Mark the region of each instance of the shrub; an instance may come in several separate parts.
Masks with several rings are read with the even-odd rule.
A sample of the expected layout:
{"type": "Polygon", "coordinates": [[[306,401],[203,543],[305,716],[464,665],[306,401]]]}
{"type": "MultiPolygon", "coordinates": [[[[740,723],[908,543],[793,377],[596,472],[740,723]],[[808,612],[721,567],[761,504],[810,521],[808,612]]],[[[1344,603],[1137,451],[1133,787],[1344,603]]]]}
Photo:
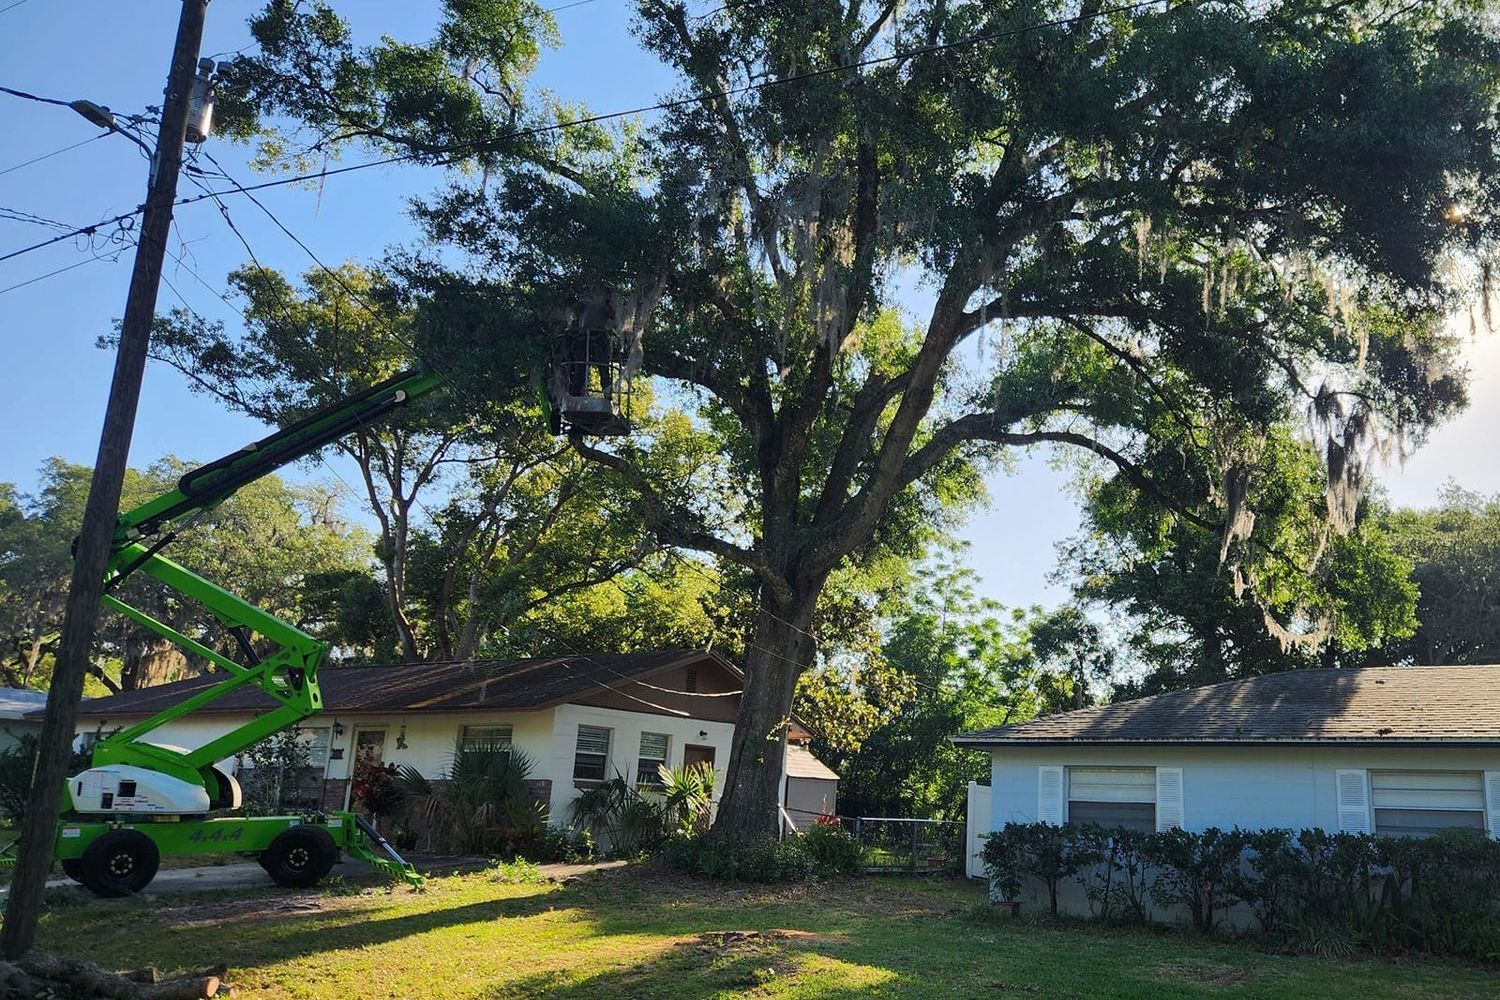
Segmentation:
{"type": "Polygon", "coordinates": [[[799,839],[815,870],[820,875],[847,875],[859,872],[863,866],[863,851],[858,841],[833,817],[819,817],[799,839]]]}
{"type": "Polygon", "coordinates": [[[1117,838],[1109,830],[1099,824],[1086,824],[1073,829],[1067,847],[1073,868],[1088,900],[1092,914],[1103,922],[1109,920],[1118,901],[1119,892],[1115,878],[1119,874],[1117,838]]]}
{"type": "Polygon", "coordinates": [[[1248,872],[1242,875],[1239,894],[1252,907],[1263,931],[1274,932],[1286,918],[1304,871],[1302,860],[1293,844],[1291,832],[1283,829],[1270,829],[1247,834],[1248,872]]]}
{"type": "Polygon", "coordinates": [[[810,881],[815,873],[815,866],[800,837],[783,840],[767,837],[748,842],[732,841],[710,832],[705,834],[670,837],[663,846],[663,858],[676,870],[723,880],[762,883],[793,883],[810,881]]]}
{"type": "Polygon", "coordinates": [[[237,775],[243,794],[243,806],[246,815],[257,816],[278,814],[294,806],[300,784],[311,768],[309,747],[301,738],[301,731],[294,727],[272,735],[248,748],[239,756],[243,764],[237,775]]]}
{"type": "Polygon", "coordinates": [[[534,860],[544,863],[565,863],[576,864],[593,860],[596,850],[593,836],[588,831],[575,828],[549,825],[545,827],[539,841],[531,855],[534,860]]]}
{"type": "Polygon", "coordinates": [[[485,870],[492,880],[508,884],[536,884],[544,880],[540,868],[530,860],[518,856],[509,861],[494,861],[485,870]]]}
{"type": "Polygon", "coordinates": [[[618,775],[580,793],[572,805],[574,822],[608,845],[609,852],[614,855],[630,857],[660,847],[668,832],[666,811],[658,799],[648,798],[618,775]]]}
{"type": "Polygon", "coordinates": [[[1019,897],[1022,882],[1025,877],[1035,878],[1047,886],[1052,916],[1058,916],[1057,892],[1060,882],[1077,871],[1078,854],[1069,847],[1077,829],[1044,823],[1026,824],[1008,823],[1004,828],[987,839],[982,856],[991,880],[992,891],[1002,898],[1013,900],[1019,897]]]}
{"type": "Polygon", "coordinates": [[[1195,929],[1207,932],[1215,927],[1215,912],[1220,908],[1227,909],[1240,899],[1241,865],[1247,836],[1237,829],[1228,832],[1211,827],[1199,834],[1176,828],[1159,832],[1148,841],[1147,859],[1158,871],[1151,885],[1151,898],[1165,905],[1179,905],[1188,909],[1195,929]]]}
{"type": "Polygon", "coordinates": [[[545,829],[545,807],[532,798],[525,783],[533,765],[524,753],[506,746],[464,746],[460,740],[451,754],[447,770],[441,778],[431,781],[409,766],[398,768],[391,784],[399,792],[401,813],[423,846],[462,853],[478,854],[524,850],[542,840],[545,829]]]}
{"type": "Polygon", "coordinates": [[[1070,874],[1082,887],[1096,916],[1119,914],[1143,920],[1149,916],[1146,899],[1188,911],[1197,930],[1212,932],[1222,914],[1240,900],[1250,904],[1261,927],[1288,949],[1336,957],[1364,949],[1393,952],[1414,950],[1500,962],[1500,842],[1477,830],[1454,828],[1428,838],[1394,838],[1316,830],[1225,831],[1212,828],[1199,833],[1177,829],[1152,834],[1087,826],[1056,827],[1046,824],[1010,824],[987,838],[982,855],[995,897],[1017,900],[1027,879],[1046,885],[1054,902],[1058,883],[1070,874]]]}

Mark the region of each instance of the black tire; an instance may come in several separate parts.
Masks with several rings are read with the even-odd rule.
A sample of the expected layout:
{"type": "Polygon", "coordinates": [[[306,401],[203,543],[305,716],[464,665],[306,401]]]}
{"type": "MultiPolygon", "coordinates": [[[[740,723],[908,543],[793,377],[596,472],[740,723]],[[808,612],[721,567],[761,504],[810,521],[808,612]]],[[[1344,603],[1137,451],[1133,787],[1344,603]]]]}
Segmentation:
{"type": "Polygon", "coordinates": [[[318,826],[300,825],[289,828],[276,836],[258,860],[277,885],[290,888],[304,888],[314,886],[327,875],[338,859],[338,848],[330,833],[318,826]]]}
{"type": "Polygon", "coordinates": [[[82,883],[81,870],[82,872],[80,859],[64,859],[60,861],[61,869],[64,875],[75,882],[82,883]]]}
{"type": "Polygon", "coordinates": [[[87,847],[78,861],[78,880],[96,895],[106,898],[128,896],[140,892],[152,881],[159,867],[159,851],[154,842],[142,832],[130,829],[115,829],[105,833],[87,847]]]}

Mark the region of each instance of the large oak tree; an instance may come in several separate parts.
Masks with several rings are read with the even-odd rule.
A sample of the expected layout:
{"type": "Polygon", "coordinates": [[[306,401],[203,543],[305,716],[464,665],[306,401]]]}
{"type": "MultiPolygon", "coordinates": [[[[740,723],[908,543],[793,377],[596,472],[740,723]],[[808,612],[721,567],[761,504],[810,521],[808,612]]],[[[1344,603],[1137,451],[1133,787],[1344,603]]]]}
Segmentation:
{"type": "MultiPolygon", "coordinates": [[[[937,507],[953,473],[1031,446],[1075,449],[1108,465],[1127,484],[1218,539],[1218,559],[1240,600],[1257,601],[1266,580],[1319,573],[1327,540],[1349,529],[1371,449],[1392,438],[1410,442],[1462,401],[1438,326],[1492,228],[1497,47],[1479,3],[1281,0],[1108,7],[1094,0],[737,2],[700,15],[666,0],[639,3],[638,37],[678,72],[679,87],[661,116],[611,132],[599,126],[534,130],[577,113],[526,97],[523,79],[548,20],[529,3],[451,0],[435,41],[358,49],[328,8],[274,3],[255,25],[261,48],[229,73],[244,108],[296,116],[309,151],[360,140],[430,163],[480,165],[420,209],[432,240],[464,250],[472,267],[439,283],[503,289],[489,322],[430,332],[423,349],[480,393],[543,346],[558,297],[610,284],[627,333],[643,337],[645,372],[673,386],[723,463],[684,491],[681,470],[645,435],[608,445],[575,438],[574,449],[632,487],[636,515],[667,545],[708,553],[754,574],[759,597],[744,652],[747,677],[718,827],[737,838],[772,832],[787,718],[796,681],[818,653],[813,614],[830,575],[878,542],[892,515],[937,507]],[[1296,547],[1256,531],[1255,488],[1268,437],[1289,422],[1302,424],[1322,466],[1327,498],[1296,547]]],[[[1318,623],[1294,618],[1276,625],[1289,635],[1318,623]]]]}

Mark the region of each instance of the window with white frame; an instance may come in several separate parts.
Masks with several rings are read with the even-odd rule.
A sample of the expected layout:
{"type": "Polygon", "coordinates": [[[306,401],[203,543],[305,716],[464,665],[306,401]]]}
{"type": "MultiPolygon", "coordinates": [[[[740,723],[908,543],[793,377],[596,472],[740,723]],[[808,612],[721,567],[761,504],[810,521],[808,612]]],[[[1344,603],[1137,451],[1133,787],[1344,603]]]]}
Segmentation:
{"type": "Polygon", "coordinates": [[[1152,767],[1071,767],[1067,768],[1067,808],[1066,821],[1071,824],[1095,823],[1108,828],[1123,828],[1151,832],[1157,829],[1157,784],[1156,769],[1152,767]]]}
{"type": "Polygon", "coordinates": [[[575,780],[592,781],[602,781],[606,777],[611,732],[608,728],[586,725],[580,725],[578,729],[573,776],[575,780]]]}
{"type": "Polygon", "coordinates": [[[1369,774],[1375,833],[1390,836],[1426,836],[1454,826],[1485,830],[1485,801],[1483,771],[1464,771],[1371,770],[1369,774]]]}
{"type": "Polygon", "coordinates": [[[670,746],[670,737],[666,734],[642,732],[641,736],[637,772],[637,783],[641,785],[660,786],[662,782],[660,769],[667,765],[670,746]]]}
{"type": "Polygon", "coordinates": [[[319,727],[301,727],[298,732],[299,739],[307,747],[309,767],[321,772],[326,771],[330,753],[331,741],[331,728],[326,726],[319,727]]]}
{"type": "Polygon", "coordinates": [[[482,750],[509,749],[512,745],[512,725],[462,725],[460,729],[460,745],[463,750],[482,750]]]}

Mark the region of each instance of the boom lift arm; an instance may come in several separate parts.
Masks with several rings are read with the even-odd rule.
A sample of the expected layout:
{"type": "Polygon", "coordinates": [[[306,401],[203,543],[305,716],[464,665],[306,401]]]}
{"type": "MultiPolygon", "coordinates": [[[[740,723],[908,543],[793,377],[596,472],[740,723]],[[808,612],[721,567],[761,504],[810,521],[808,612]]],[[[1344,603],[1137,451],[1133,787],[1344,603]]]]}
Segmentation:
{"type": "Polygon", "coordinates": [[[207,818],[208,811],[240,806],[238,783],[214,764],[317,713],[323,707],[317,674],[327,645],[165,557],[162,552],[195,517],[221,503],[240,488],[382,418],[441,385],[438,375],[412,370],[385,381],[181,477],[176,489],[119,515],[106,574],[104,603],[192,654],[208,660],[227,675],[222,681],[94,745],[91,769],[69,779],[55,851],[65,870],[102,895],[139,891],[154,876],[158,854],[227,850],[258,855],[273,877],[287,885],[320,878],[339,846],[392,875],[419,884],[420,878],[362,818],[347,813],[315,817],[207,818]],[[143,572],[207,609],[236,640],[242,658],[230,658],[126,603],[115,594],[121,584],[134,572],[143,572]],[[153,732],[249,684],[258,688],[276,702],[274,708],[192,751],[146,741],[153,732]],[[253,644],[254,635],[275,647],[262,657],[253,644]]]}
{"type": "Polygon", "coordinates": [[[322,704],[316,673],[326,653],[326,644],[162,556],[184,522],[224,501],[240,488],[310,454],[440,386],[438,375],[410,371],[385,381],[222,458],[184,474],[174,490],[120,515],[106,574],[104,603],[191,653],[208,660],[230,675],[223,681],[95,745],[94,765],[117,764],[141,766],[203,785],[213,801],[220,798],[211,769],[214,762],[239,753],[268,736],[319,712],[322,704]],[[233,660],[125,603],[113,593],[126,578],[139,570],[207,608],[237,639],[246,663],[233,660]],[[194,751],[182,752],[142,742],[155,729],[207,706],[247,683],[255,685],[281,704],[276,708],[194,751]],[[250,644],[253,633],[275,644],[275,651],[261,659],[250,644]]]}

